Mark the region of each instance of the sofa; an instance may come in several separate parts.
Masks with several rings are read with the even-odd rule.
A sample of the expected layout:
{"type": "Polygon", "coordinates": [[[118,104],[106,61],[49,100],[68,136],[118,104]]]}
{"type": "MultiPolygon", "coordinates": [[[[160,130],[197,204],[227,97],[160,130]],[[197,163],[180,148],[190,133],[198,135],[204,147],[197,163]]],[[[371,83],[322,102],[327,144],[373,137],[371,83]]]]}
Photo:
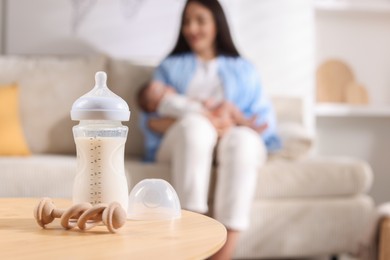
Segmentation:
{"type": "MultiPolygon", "coordinates": [[[[365,226],[372,215],[374,204],[371,198],[367,195],[372,183],[372,173],[369,165],[361,160],[350,158],[323,158],[310,155],[311,138],[303,130],[302,103],[298,98],[282,97],[273,97],[282,136],[285,146],[281,152],[270,157],[266,164],[259,172],[257,189],[251,212],[251,223],[249,229],[241,234],[235,255],[237,259],[286,258],[296,258],[357,252],[359,240],[365,230],[365,226]]],[[[72,104],[77,98],[91,89],[94,84],[94,73],[101,70],[107,71],[109,88],[127,101],[131,111],[131,121],[127,122],[129,133],[126,145],[126,154],[125,167],[130,191],[140,180],[147,178],[160,178],[170,181],[170,165],[143,162],[143,136],[138,127],[138,112],[134,97],[136,90],[151,77],[154,67],[136,64],[126,60],[120,60],[101,55],[94,56],[68,56],[64,57],[44,56],[0,56],[0,90],[11,83],[18,86],[18,104],[14,111],[3,111],[4,115],[16,114],[15,122],[20,125],[22,134],[28,148],[28,152],[10,155],[5,152],[0,157],[0,197],[36,197],[71,198],[76,166],[75,146],[72,134],[72,126],[78,123],[70,120],[70,111],[72,104]]],[[[6,131],[5,119],[0,117],[0,136],[6,131]]],[[[212,209],[213,187],[210,187],[210,205],[212,209]]]]}

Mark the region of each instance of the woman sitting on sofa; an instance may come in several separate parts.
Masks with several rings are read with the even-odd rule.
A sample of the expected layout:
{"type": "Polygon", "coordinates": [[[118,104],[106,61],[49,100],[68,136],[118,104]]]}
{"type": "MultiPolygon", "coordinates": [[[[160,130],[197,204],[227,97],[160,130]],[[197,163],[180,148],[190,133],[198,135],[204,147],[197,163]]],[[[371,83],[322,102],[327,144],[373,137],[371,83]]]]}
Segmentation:
{"type": "Polygon", "coordinates": [[[218,177],[213,216],[227,227],[228,233],[227,241],[223,248],[212,259],[228,259],[232,256],[240,231],[248,227],[250,208],[255,191],[257,174],[267,157],[267,152],[277,151],[281,145],[276,132],[276,125],[274,113],[270,103],[264,94],[258,79],[254,66],[240,56],[233,43],[225,16],[221,7],[217,0],[188,0],[183,11],[181,27],[178,40],[173,50],[155,71],[154,79],[171,86],[180,94],[201,102],[210,99],[219,102],[228,101],[237,107],[247,118],[256,117],[255,125],[259,126],[266,125],[260,133],[246,126],[232,126],[214,114],[190,113],[176,120],[160,117],[154,113],[142,113],[141,125],[145,134],[146,160],[172,164],[172,183],[178,194],[183,208],[205,214],[208,210],[207,201],[210,176],[214,149],[217,148],[218,177]]]}

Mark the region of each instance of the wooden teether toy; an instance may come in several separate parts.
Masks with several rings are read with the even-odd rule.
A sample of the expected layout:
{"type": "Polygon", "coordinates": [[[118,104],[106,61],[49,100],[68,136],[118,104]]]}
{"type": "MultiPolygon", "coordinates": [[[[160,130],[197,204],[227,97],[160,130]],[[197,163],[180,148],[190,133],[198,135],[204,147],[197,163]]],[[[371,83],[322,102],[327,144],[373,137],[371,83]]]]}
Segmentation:
{"type": "Polygon", "coordinates": [[[43,198],[34,209],[34,216],[38,224],[39,225],[44,228],[56,218],[61,218],[61,225],[66,229],[71,229],[77,226],[82,230],[87,230],[97,225],[102,221],[107,227],[110,232],[114,233],[126,223],[126,213],[118,202],[114,202],[108,205],[106,204],[98,204],[93,206],[88,203],[83,203],[74,205],[67,210],[55,208],[54,202],[49,198],[43,198]]]}

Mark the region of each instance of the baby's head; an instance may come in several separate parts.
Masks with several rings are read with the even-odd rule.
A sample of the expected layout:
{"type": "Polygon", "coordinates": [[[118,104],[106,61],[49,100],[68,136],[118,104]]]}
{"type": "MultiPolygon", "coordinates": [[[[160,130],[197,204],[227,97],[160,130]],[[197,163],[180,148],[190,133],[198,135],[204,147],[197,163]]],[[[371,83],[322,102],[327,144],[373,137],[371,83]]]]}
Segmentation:
{"type": "Polygon", "coordinates": [[[159,104],[163,97],[168,94],[173,93],[175,92],[173,88],[165,85],[161,82],[157,81],[147,82],[144,86],[140,87],[142,88],[138,91],[137,98],[138,105],[143,111],[148,112],[156,112],[159,104]]]}

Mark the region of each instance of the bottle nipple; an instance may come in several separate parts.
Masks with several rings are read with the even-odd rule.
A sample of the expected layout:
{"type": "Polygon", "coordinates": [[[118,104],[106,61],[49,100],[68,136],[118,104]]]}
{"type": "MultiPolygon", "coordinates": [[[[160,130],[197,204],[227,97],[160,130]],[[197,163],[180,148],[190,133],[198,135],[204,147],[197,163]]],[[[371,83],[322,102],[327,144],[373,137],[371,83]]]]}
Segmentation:
{"type": "Polygon", "coordinates": [[[130,117],[130,113],[129,108],[126,102],[120,97],[114,93],[108,88],[107,83],[107,74],[102,71],[98,71],[95,75],[95,85],[92,90],[87,93],[78,99],[74,102],[72,107],[71,116],[72,120],[105,120],[124,121],[128,121],[130,117]]]}
{"type": "Polygon", "coordinates": [[[107,83],[107,75],[106,73],[102,71],[98,71],[95,75],[95,85],[91,92],[87,93],[91,96],[105,97],[109,97],[120,98],[116,95],[108,88],[107,83]]]}
{"type": "Polygon", "coordinates": [[[107,79],[107,74],[105,72],[101,71],[100,71],[95,74],[95,86],[98,88],[102,88],[107,87],[107,83],[106,85],[107,79]]]}

